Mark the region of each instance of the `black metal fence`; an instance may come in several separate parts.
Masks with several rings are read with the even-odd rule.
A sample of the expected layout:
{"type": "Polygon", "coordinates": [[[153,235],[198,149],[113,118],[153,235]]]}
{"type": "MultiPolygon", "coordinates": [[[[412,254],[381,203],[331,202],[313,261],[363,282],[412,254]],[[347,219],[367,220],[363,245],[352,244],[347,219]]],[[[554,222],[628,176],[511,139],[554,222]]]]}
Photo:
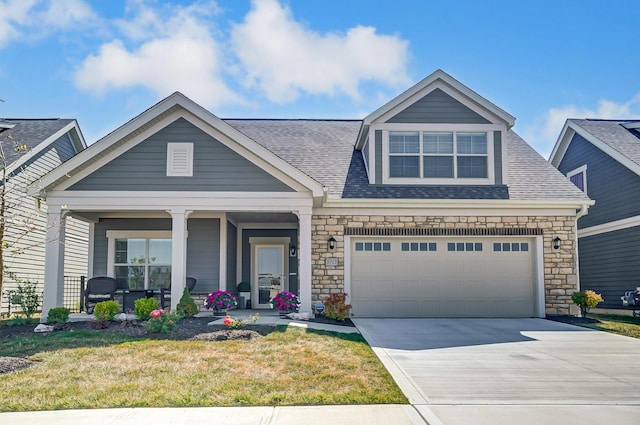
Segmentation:
{"type": "Polygon", "coordinates": [[[86,276],[64,276],[64,291],[63,306],[70,309],[70,312],[75,313],[80,312],[84,310],[84,295],[86,280],[86,276]]]}

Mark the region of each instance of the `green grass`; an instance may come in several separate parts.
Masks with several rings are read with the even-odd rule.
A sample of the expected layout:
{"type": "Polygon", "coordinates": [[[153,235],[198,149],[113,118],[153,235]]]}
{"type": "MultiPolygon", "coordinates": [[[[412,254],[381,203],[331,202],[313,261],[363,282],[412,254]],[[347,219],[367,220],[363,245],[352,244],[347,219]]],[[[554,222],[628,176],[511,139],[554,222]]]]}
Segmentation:
{"type": "Polygon", "coordinates": [[[609,332],[640,339],[640,317],[623,316],[607,314],[588,314],[587,317],[599,320],[602,323],[586,324],[578,324],[581,326],[593,329],[609,332]]]}
{"type": "Polygon", "coordinates": [[[344,404],[407,403],[406,399],[370,348],[359,335],[346,335],[292,328],[280,328],[263,338],[247,341],[192,341],[146,340],[101,332],[77,332],[25,338],[0,342],[0,356],[22,356],[38,362],[34,367],[2,375],[0,381],[0,411],[13,411],[124,407],[297,405],[344,404]]]}

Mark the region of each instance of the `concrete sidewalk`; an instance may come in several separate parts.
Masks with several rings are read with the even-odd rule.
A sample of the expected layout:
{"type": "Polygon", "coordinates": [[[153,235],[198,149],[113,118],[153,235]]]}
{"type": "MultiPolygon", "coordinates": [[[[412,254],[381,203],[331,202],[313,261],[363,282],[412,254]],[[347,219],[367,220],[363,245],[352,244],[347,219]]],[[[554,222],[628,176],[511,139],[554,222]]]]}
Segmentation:
{"type": "Polygon", "coordinates": [[[0,424],[40,425],[139,425],[154,424],[188,425],[199,424],[242,425],[371,425],[422,425],[427,424],[416,410],[411,405],[360,405],[356,406],[296,406],[274,407],[213,407],[191,408],[135,408],[25,412],[0,413],[0,424]]]}

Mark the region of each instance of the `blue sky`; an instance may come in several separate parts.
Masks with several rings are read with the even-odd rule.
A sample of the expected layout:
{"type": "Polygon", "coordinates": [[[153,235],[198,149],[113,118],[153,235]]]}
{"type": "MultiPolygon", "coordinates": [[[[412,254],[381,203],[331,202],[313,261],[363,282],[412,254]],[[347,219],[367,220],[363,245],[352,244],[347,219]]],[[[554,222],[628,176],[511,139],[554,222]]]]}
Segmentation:
{"type": "Polygon", "coordinates": [[[0,99],[0,117],[60,117],[77,119],[89,145],[173,92],[181,91],[221,118],[362,118],[439,67],[517,118],[515,130],[547,158],[566,118],[640,118],[640,24],[640,2],[635,0],[525,1],[333,0],[241,0],[195,1],[109,0],[0,0],[0,99]]]}

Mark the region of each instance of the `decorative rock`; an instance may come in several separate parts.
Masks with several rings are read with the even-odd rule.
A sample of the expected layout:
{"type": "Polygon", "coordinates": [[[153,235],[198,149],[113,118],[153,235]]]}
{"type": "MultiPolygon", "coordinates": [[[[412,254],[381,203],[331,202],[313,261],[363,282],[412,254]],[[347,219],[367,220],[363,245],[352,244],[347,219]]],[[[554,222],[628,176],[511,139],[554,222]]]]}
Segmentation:
{"type": "Polygon", "coordinates": [[[287,317],[294,320],[309,320],[310,318],[310,313],[306,312],[302,313],[294,313],[296,312],[287,314],[287,317]]]}
{"type": "Polygon", "coordinates": [[[135,320],[137,319],[135,315],[133,314],[119,313],[121,314],[116,315],[114,318],[115,321],[120,321],[122,322],[135,320]]]}
{"type": "Polygon", "coordinates": [[[35,333],[40,333],[53,332],[55,328],[54,326],[43,324],[38,324],[34,330],[35,333]]]}

